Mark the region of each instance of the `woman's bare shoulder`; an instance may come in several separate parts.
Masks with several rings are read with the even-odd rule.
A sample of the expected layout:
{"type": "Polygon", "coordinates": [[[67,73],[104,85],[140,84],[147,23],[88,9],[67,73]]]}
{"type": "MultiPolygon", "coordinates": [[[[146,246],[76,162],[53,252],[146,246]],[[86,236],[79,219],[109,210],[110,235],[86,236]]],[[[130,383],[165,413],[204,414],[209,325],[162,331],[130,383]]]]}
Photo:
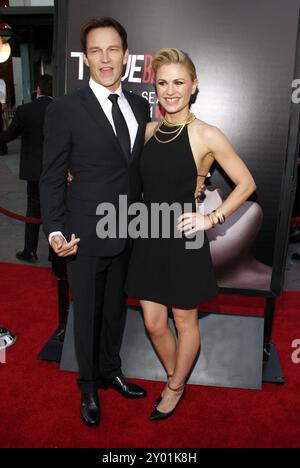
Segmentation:
{"type": "Polygon", "coordinates": [[[214,125],[207,123],[207,122],[196,119],[191,125],[191,133],[195,136],[193,137],[201,141],[202,143],[210,145],[209,144],[213,141],[221,141],[226,137],[223,133],[219,128],[214,125]]]}
{"type": "Polygon", "coordinates": [[[206,122],[196,118],[192,124],[191,123],[191,128],[195,133],[200,134],[203,136],[207,135],[207,136],[215,134],[221,131],[215,126],[206,122]]]}

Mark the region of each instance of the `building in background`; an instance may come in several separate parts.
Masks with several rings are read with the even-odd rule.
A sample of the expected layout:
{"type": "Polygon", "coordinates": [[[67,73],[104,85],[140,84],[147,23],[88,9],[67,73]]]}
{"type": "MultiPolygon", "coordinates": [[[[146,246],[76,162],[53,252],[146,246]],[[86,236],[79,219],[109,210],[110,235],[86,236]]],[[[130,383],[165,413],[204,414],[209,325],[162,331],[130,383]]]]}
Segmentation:
{"type": "Polygon", "coordinates": [[[52,55],[54,20],[54,0],[0,0],[0,80],[5,81],[6,93],[6,101],[5,108],[6,120],[10,119],[16,106],[26,103],[31,102],[35,92],[37,78],[42,74],[53,74],[52,65],[52,55]],[[1,39],[9,44],[11,51],[9,58],[1,63],[1,39]]]}

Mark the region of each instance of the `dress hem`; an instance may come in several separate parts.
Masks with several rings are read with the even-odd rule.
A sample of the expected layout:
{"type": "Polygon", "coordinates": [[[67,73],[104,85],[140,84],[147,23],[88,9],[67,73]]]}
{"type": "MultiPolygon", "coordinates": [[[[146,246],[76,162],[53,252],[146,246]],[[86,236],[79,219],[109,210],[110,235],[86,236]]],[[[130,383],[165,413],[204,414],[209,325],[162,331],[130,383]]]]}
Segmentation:
{"type": "Polygon", "coordinates": [[[201,305],[214,299],[218,296],[219,292],[217,292],[214,294],[208,295],[205,299],[201,299],[201,300],[196,303],[198,304],[189,305],[175,304],[171,302],[173,301],[163,301],[157,298],[152,297],[154,296],[145,295],[142,297],[137,297],[136,295],[126,292],[129,298],[130,297],[135,299],[139,301],[146,301],[153,302],[158,304],[163,305],[169,308],[176,308],[186,310],[198,309],[201,305]]]}

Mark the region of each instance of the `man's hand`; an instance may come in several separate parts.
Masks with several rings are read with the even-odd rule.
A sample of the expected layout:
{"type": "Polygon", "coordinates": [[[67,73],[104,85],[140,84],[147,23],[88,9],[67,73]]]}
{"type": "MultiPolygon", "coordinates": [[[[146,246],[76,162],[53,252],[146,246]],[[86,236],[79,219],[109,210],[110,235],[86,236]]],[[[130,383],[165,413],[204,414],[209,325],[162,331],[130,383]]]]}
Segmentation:
{"type": "Polygon", "coordinates": [[[60,257],[74,256],[77,254],[78,250],[78,245],[81,239],[77,238],[76,238],[75,234],[72,234],[71,240],[68,244],[61,235],[56,235],[51,239],[51,246],[57,255],[60,257]]]}
{"type": "Polygon", "coordinates": [[[68,169],[67,180],[68,184],[72,183],[74,179],[74,177],[70,172],[68,169]]]}

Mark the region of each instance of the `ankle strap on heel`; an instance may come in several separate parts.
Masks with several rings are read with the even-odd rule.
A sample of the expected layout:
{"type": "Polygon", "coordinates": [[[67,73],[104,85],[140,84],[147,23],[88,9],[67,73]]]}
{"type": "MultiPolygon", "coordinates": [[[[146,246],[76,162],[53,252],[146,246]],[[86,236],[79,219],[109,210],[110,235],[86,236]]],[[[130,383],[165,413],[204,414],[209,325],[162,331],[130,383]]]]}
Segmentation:
{"type": "Polygon", "coordinates": [[[168,383],[168,387],[171,391],[175,392],[179,392],[178,393],[182,391],[183,389],[184,391],[185,385],[186,384],[184,384],[179,387],[175,389],[171,387],[169,381],[168,383]]]}

